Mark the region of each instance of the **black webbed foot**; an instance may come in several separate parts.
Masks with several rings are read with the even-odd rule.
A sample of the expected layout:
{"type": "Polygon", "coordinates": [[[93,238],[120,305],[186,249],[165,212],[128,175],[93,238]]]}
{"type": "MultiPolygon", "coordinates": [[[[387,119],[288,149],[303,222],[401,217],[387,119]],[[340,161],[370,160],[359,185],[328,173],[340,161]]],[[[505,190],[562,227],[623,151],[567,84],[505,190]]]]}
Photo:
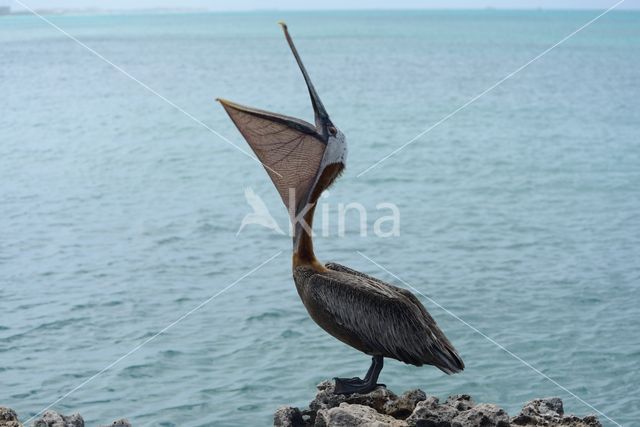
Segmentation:
{"type": "Polygon", "coordinates": [[[377,384],[373,382],[368,382],[364,380],[357,378],[353,379],[345,378],[335,378],[335,383],[334,394],[352,394],[354,393],[365,394],[370,392],[379,386],[384,386],[384,384],[377,384]]]}
{"type": "Polygon", "coordinates": [[[334,378],[335,381],[334,394],[351,394],[355,393],[364,394],[368,393],[375,389],[379,386],[386,387],[384,384],[378,384],[377,381],[378,377],[383,366],[383,356],[374,356],[372,359],[372,363],[364,379],[361,379],[357,377],[349,378],[334,378]]]}
{"type": "Polygon", "coordinates": [[[362,379],[358,377],[354,377],[350,378],[334,378],[334,380],[340,380],[341,382],[345,382],[351,384],[357,385],[361,385],[365,383],[366,381],[366,379],[362,379]]]}

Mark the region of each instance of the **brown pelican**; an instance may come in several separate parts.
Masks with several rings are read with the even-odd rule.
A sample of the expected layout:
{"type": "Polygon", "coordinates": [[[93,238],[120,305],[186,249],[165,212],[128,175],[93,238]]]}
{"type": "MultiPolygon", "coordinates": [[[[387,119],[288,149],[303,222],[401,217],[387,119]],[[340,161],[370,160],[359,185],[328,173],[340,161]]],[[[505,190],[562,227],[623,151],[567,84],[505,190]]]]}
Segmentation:
{"type": "Polygon", "coordinates": [[[384,357],[393,358],[406,363],[418,366],[425,364],[433,365],[449,375],[465,369],[463,362],[455,349],[417,298],[408,291],[335,263],[321,264],[314,255],[311,229],[316,202],[323,191],[333,184],[345,167],[347,147],[344,135],[334,126],[311,81],[289,34],[286,24],[281,23],[287,41],[305,80],[315,114],[315,126],[302,120],[241,105],[222,99],[218,99],[267,171],[291,215],[294,233],[293,242],[293,275],[298,293],[312,319],[324,330],[339,340],[372,357],[372,363],[364,378],[335,378],[335,392],[339,394],[366,393],[376,388],[384,357]]]}

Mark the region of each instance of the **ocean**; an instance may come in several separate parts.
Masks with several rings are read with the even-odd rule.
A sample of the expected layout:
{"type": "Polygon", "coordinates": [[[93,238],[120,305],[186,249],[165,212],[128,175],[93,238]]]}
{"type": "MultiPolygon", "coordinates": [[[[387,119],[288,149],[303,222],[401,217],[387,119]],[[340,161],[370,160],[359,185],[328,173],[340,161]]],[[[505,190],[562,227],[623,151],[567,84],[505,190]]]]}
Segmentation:
{"type": "Polygon", "coordinates": [[[327,228],[316,237],[316,254],[323,261],[335,261],[403,286],[389,271],[425,294],[420,297],[467,363],[463,373],[450,377],[431,367],[416,368],[389,359],[379,379],[397,393],[415,387],[442,398],[455,393],[470,393],[477,401],[498,403],[512,415],[530,398],[561,396],[567,413],[588,414],[596,409],[625,427],[640,419],[640,300],[640,12],[611,11],[458,111],[462,106],[597,16],[600,11],[482,11],[289,12],[67,15],[46,17],[86,46],[82,46],[34,16],[5,16],[0,21],[0,405],[14,408],[24,420],[53,403],[63,413],[79,411],[91,426],[124,417],[141,426],[268,425],[278,405],[306,405],[323,378],[363,375],[371,360],[323,332],[307,315],[291,278],[290,237],[255,224],[239,227],[251,208],[244,195],[248,188],[263,200],[281,229],[287,230],[287,213],[264,169],[234,146],[249,149],[215,97],[313,121],[313,114],[304,83],[276,21],[285,20],[332,121],[347,136],[349,154],[346,172],[322,201],[327,228]],[[400,232],[387,237],[374,232],[374,220],[388,214],[379,204],[397,206],[400,232]],[[339,213],[349,202],[361,205],[366,213],[366,236],[361,233],[357,209],[347,211],[340,234],[339,213]],[[366,173],[366,169],[458,109],[456,113],[366,173]],[[137,83],[89,51],[88,47],[135,78],[137,83]]]}

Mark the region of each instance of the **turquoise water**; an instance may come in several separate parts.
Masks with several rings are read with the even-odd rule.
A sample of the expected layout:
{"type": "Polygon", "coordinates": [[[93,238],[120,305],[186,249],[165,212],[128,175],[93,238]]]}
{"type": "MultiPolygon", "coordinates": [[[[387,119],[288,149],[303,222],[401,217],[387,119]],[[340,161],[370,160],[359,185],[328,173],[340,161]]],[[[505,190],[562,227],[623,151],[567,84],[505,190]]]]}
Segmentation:
{"type": "MultiPolygon", "coordinates": [[[[348,170],[326,200],[330,212],[331,236],[317,238],[317,256],[395,281],[355,251],[361,251],[618,422],[630,426],[640,418],[640,301],[640,13],[613,11],[364,176],[360,172],[592,18],[598,12],[439,12],[386,12],[56,16],[52,21],[241,147],[247,147],[214,97],[221,97],[311,120],[311,110],[301,77],[275,22],[286,19],[323,101],[350,144],[348,170]],[[394,202],[402,212],[399,237],[359,236],[356,215],[350,215],[345,238],[334,235],[339,203],[361,202],[374,218],[377,203],[394,202]]],[[[274,408],[283,404],[305,405],[314,395],[314,385],[326,377],[362,375],[370,360],[322,332],[308,317],[296,293],[290,273],[290,238],[252,224],[235,236],[248,207],[243,189],[250,186],[263,199],[284,229],[286,212],[261,167],[207,130],[33,16],[0,18],[0,343],[0,404],[14,407],[25,420],[274,255],[280,255],[54,406],[62,412],[80,411],[91,425],[126,416],[138,426],[269,425],[274,408]]],[[[567,412],[591,413],[589,408],[427,300],[422,299],[467,362],[464,374],[448,377],[433,368],[416,368],[389,360],[380,380],[396,391],[417,387],[440,397],[466,391],[480,401],[497,402],[513,414],[528,399],[551,395],[563,397],[567,412]]]]}

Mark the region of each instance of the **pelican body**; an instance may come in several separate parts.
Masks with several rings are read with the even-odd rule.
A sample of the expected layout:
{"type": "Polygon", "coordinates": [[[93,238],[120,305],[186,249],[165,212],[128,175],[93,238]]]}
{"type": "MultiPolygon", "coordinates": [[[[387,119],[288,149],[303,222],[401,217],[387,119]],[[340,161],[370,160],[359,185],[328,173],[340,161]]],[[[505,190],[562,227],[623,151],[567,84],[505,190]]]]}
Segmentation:
{"type": "Polygon", "coordinates": [[[421,303],[411,292],[338,264],[332,263],[323,264],[315,257],[311,232],[315,206],[320,195],[335,182],[346,166],[347,147],[344,135],[334,126],[311,81],[285,24],[281,23],[287,41],[305,80],[315,114],[315,125],[298,119],[245,106],[222,99],[218,99],[269,174],[290,214],[294,230],[292,264],[293,276],[298,293],[311,318],[325,331],[342,342],[372,357],[372,363],[364,378],[335,378],[335,394],[366,393],[376,388],[384,358],[392,358],[415,366],[432,365],[449,374],[464,370],[464,363],[453,346],[421,303]]]}

